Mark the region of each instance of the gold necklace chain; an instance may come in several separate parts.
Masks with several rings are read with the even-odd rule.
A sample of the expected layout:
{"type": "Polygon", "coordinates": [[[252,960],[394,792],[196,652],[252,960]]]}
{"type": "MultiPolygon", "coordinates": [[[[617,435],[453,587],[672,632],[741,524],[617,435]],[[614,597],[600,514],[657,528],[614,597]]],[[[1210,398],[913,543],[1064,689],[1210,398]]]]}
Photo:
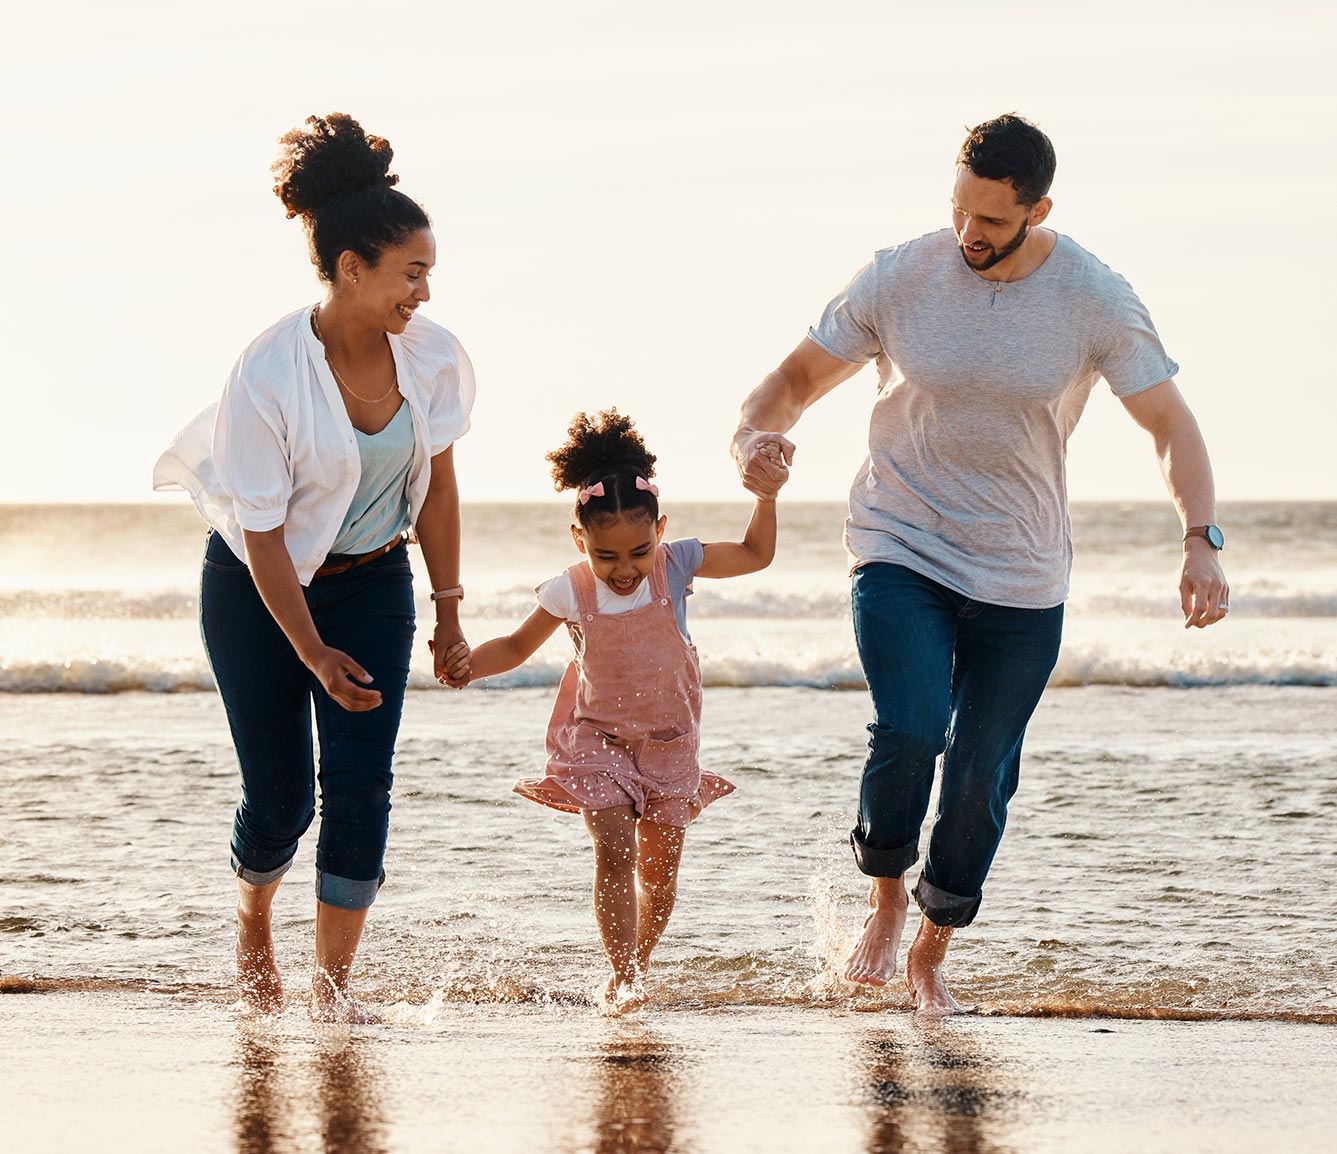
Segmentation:
{"type": "Polygon", "coordinates": [[[356,399],[366,404],[377,404],[388,398],[397,388],[397,371],[393,367],[392,360],[392,383],[389,389],[379,397],[374,399],[364,397],[357,393],[348,386],[335,366],[325,345],[318,321],[319,306],[311,313],[311,323],[314,334],[322,345],[327,363],[339,386],[350,395],[356,399]]]}

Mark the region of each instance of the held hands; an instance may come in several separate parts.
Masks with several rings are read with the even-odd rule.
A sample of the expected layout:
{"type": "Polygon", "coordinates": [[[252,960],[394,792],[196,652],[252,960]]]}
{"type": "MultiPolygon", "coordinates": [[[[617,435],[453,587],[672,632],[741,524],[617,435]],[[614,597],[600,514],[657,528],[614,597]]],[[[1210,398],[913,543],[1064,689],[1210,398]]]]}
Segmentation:
{"type": "Polygon", "coordinates": [[[1221,621],[1229,612],[1229,586],[1220,563],[1217,551],[1204,541],[1197,538],[1190,538],[1185,545],[1179,585],[1181,607],[1185,617],[1185,629],[1193,627],[1202,628],[1221,621]]]}
{"type": "Polygon", "coordinates": [[[470,662],[471,650],[457,625],[438,622],[432,639],[427,643],[434,659],[434,675],[439,683],[452,688],[461,689],[467,686],[471,678],[470,662]]]}
{"type": "Polygon", "coordinates": [[[745,489],[764,500],[774,500],[789,477],[789,467],[792,463],[795,446],[791,441],[776,432],[752,430],[744,427],[739,429],[733,440],[731,450],[745,489]]]}
{"type": "Polygon", "coordinates": [[[332,700],[346,710],[355,712],[366,711],[377,708],[381,704],[382,696],[379,691],[365,688],[373,680],[370,674],[347,654],[335,648],[324,646],[306,662],[332,700]]]}

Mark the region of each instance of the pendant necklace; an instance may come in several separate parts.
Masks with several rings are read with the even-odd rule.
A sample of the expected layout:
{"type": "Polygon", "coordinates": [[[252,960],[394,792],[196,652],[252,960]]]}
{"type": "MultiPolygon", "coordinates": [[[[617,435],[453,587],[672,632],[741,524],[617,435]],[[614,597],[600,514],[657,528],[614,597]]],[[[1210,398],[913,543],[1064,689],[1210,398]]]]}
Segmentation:
{"type": "Polygon", "coordinates": [[[352,390],[344,380],[331,360],[328,349],[325,345],[317,318],[319,306],[311,313],[311,324],[314,335],[322,345],[326,361],[338,385],[351,396],[366,404],[377,404],[388,398],[397,388],[397,371],[393,371],[392,382],[388,390],[379,397],[374,399],[364,397],[352,390]]]}

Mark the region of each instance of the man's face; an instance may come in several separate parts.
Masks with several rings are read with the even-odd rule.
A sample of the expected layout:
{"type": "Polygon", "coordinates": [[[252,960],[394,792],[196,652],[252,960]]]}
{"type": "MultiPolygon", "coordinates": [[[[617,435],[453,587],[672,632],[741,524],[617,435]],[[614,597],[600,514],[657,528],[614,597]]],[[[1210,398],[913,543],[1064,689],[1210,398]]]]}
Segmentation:
{"type": "Polygon", "coordinates": [[[1010,180],[992,180],[980,177],[963,165],[958,165],[952,197],[952,214],[953,226],[963,258],[972,271],[981,272],[994,267],[1018,250],[1025,241],[1038,209],[1048,198],[1032,206],[1017,203],[1015,190],[1010,180]]]}

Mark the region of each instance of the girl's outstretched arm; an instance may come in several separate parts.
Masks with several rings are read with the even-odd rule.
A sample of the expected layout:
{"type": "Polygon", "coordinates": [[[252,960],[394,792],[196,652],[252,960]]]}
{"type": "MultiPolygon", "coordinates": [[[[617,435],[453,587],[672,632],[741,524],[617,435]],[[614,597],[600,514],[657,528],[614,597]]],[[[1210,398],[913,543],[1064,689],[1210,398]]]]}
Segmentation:
{"type": "Polygon", "coordinates": [[[468,674],[470,681],[508,671],[524,663],[556,630],[563,620],[540,607],[536,607],[523,624],[511,634],[484,642],[473,649],[470,656],[468,674]]]}
{"type": "Polygon", "coordinates": [[[776,500],[759,498],[755,502],[752,516],[742,542],[716,542],[703,545],[703,563],[696,575],[705,578],[722,578],[738,576],[762,570],[770,564],[775,554],[777,531],[776,500]]]}

